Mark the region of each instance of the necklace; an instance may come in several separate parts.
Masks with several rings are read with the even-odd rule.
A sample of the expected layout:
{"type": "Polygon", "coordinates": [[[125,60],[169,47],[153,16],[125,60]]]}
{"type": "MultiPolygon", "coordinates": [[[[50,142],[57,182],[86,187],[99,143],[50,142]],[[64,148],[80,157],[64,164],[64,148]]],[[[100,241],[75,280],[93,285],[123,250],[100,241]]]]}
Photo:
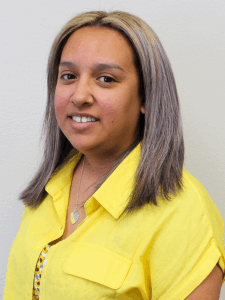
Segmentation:
{"type": "Polygon", "coordinates": [[[85,155],[84,158],[81,174],[79,182],[78,191],[77,193],[76,206],[75,210],[70,214],[70,220],[72,224],[74,224],[78,221],[79,217],[79,215],[77,211],[78,210],[84,205],[86,201],[84,202],[77,208],[77,205],[79,193],[81,181],[84,168],[85,159],[85,155]]]}

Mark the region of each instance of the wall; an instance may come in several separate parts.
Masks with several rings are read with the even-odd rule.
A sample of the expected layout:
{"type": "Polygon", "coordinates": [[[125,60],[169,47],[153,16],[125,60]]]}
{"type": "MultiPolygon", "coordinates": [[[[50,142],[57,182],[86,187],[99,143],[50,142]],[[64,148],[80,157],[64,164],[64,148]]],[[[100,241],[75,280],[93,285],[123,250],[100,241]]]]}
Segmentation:
{"type": "MultiPolygon", "coordinates": [[[[1,189],[2,193],[0,227],[1,244],[0,253],[0,298],[2,297],[9,249],[19,227],[23,206],[17,199],[20,191],[25,187],[39,164],[41,157],[40,133],[46,98],[46,67],[48,55],[52,42],[62,25],[77,13],[89,10],[123,10],[137,15],[149,23],[159,36],[169,56],[174,72],[177,83],[181,105],[186,146],[186,156],[185,165],[188,170],[204,184],[220,211],[225,222],[225,207],[224,203],[225,185],[225,143],[224,139],[225,125],[224,111],[225,107],[225,30],[225,5],[224,0],[169,0],[159,0],[119,1],[115,0],[93,1],[87,0],[77,1],[65,0],[61,1],[55,0],[23,0],[17,1],[10,0],[0,2],[0,27],[1,41],[0,45],[1,85],[0,93],[1,113],[0,121],[1,129],[0,159],[1,171],[1,189]]],[[[223,287],[221,298],[225,297],[225,288],[223,287]]]]}

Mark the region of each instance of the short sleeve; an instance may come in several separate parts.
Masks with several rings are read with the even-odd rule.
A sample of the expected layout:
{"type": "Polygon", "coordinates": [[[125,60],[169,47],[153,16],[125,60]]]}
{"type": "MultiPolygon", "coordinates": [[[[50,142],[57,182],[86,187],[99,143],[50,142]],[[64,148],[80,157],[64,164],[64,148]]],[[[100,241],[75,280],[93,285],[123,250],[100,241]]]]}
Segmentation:
{"type": "Polygon", "coordinates": [[[152,294],[152,300],[170,300],[185,299],[208,276],[218,262],[224,274],[225,272],[224,226],[222,218],[216,206],[203,186],[192,176],[187,172],[184,173],[184,188],[180,195],[174,198],[160,217],[159,224],[152,243],[149,256],[149,267],[151,280],[152,294]]]}

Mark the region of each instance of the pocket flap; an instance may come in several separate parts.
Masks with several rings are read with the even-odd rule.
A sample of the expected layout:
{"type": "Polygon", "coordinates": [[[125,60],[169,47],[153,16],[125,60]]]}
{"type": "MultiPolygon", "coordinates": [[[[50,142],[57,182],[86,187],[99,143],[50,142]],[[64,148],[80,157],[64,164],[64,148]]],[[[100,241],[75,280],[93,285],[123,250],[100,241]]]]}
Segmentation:
{"type": "Polygon", "coordinates": [[[124,281],[132,263],[132,261],[108,249],[94,244],[86,243],[76,243],[76,245],[73,249],[72,253],[69,257],[65,263],[63,267],[63,271],[68,274],[76,276],[107,286],[113,289],[117,289],[121,286],[124,281]]]}

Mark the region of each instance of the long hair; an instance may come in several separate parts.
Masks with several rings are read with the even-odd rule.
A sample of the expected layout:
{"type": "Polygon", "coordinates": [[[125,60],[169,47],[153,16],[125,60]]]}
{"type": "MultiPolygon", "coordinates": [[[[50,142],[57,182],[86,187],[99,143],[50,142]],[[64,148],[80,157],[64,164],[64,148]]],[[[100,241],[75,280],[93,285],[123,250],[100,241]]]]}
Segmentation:
{"type": "MultiPolygon", "coordinates": [[[[169,201],[171,193],[176,194],[182,187],[182,173],[184,158],[184,146],[180,111],[176,86],[172,70],[167,56],[156,34],[145,22],[136,16],[120,11],[109,12],[95,11],[80,14],[67,23],[58,34],[52,46],[48,63],[48,96],[43,129],[45,136],[45,145],[42,162],[36,174],[25,190],[20,194],[20,198],[26,206],[35,208],[43,201],[46,196],[45,186],[49,179],[71,159],[78,151],[73,148],[58,126],[55,114],[54,105],[55,90],[58,74],[58,68],[62,51],[70,35],[78,29],[85,26],[107,27],[121,32],[131,45],[134,53],[134,61],[139,77],[139,92],[145,108],[145,115],[141,114],[139,123],[140,127],[138,141],[142,140],[142,147],[140,160],[136,173],[135,185],[130,197],[126,211],[130,212],[147,203],[157,204],[157,197],[162,196],[169,201]]],[[[133,144],[122,156],[122,160],[133,148],[133,144]]],[[[101,183],[108,177],[106,176],[101,183]]]]}

